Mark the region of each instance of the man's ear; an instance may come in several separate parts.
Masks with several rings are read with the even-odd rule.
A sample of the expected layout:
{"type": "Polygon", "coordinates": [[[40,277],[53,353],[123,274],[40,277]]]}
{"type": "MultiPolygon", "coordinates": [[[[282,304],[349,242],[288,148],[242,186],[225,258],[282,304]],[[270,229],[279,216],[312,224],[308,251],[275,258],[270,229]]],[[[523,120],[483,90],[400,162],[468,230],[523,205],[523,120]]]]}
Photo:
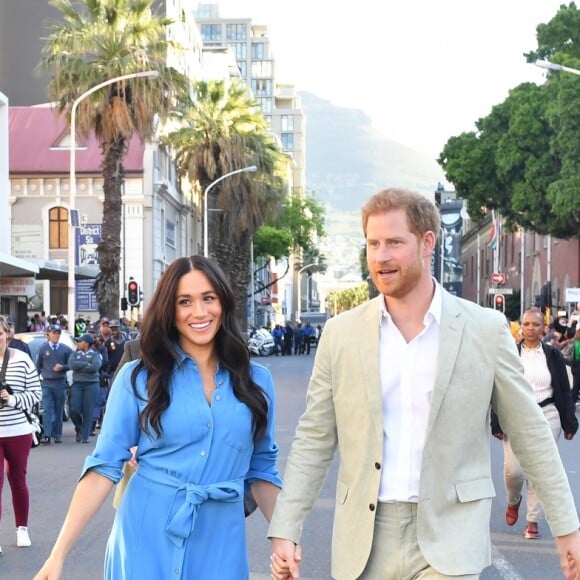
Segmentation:
{"type": "Polygon", "coordinates": [[[437,242],[437,237],[433,231],[429,230],[423,234],[422,240],[424,247],[425,253],[431,254],[434,252],[437,242]]]}

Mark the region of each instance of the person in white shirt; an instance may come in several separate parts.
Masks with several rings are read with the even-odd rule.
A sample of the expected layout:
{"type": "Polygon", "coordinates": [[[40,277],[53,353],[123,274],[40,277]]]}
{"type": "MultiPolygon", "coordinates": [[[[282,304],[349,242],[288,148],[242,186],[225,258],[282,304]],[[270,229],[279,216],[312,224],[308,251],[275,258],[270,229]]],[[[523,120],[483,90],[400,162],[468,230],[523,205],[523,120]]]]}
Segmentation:
{"type": "MultiPolygon", "coordinates": [[[[558,348],[542,342],[544,319],[543,314],[539,308],[531,308],[523,314],[521,327],[523,339],[517,344],[524,368],[524,374],[533,389],[535,399],[549,424],[554,438],[556,442],[564,430],[565,440],[571,440],[579,428],[563,355],[558,348]]],[[[492,415],[492,434],[503,442],[504,458],[504,481],[508,503],[505,515],[506,523],[510,526],[514,526],[518,520],[523,488],[526,479],[518,460],[513,451],[508,438],[502,431],[496,416],[492,415]]],[[[526,539],[538,539],[540,535],[538,524],[541,508],[540,503],[532,485],[527,482],[527,523],[523,534],[526,539]]]]}
{"type": "Polygon", "coordinates": [[[490,516],[494,488],[491,474],[489,420],[493,408],[544,508],[556,541],[562,573],[568,580],[580,578],[580,540],[579,523],[570,487],[549,427],[526,379],[507,321],[501,313],[450,295],[431,276],[431,263],[440,223],[437,207],[423,195],[400,189],[389,189],[372,196],[362,209],[368,268],[379,295],[364,304],[327,321],[321,337],[308,390],[306,409],[298,424],[286,466],[283,485],[268,532],[272,541],[271,576],[276,580],[299,577],[300,557],[296,552],[305,519],[314,504],[336,451],[340,457],[336,493],[331,575],[339,580],[460,579],[474,579],[491,563],[490,516]]]}

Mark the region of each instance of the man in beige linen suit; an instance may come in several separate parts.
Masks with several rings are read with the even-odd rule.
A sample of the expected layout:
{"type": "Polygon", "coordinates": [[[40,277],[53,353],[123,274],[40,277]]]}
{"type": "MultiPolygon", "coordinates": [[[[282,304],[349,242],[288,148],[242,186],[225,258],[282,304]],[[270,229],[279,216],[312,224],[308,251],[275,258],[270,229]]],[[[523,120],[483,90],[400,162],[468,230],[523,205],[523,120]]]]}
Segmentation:
{"type": "Polygon", "coordinates": [[[340,458],[336,495],[332,553],[332,577],[342,580],[365,579],[374,580],[476,578],[490,562],[490,508],[494,491],[491,474],[489,424],[490,406],[494,409],[542,503],[556,542],[564,577],[580,579],[580,525],[567,479],[548,425],[523,376],[521,362],[504,316],[448,294],[432,279],[430,263],[439,229],[439,216],[434,204],[419,194],[393,188],[374,195],[362,209],[369,270],[380,296],[327,322],[319,344],[307,397],[307,408],[299,422],[286,467],[283,490],[279,496],[268,534],[272,541],[272,578],[279,579],[298,577],[299,564],[294,547],[300,540],[304,520],[312,507],[337,448],[340,458]]]}

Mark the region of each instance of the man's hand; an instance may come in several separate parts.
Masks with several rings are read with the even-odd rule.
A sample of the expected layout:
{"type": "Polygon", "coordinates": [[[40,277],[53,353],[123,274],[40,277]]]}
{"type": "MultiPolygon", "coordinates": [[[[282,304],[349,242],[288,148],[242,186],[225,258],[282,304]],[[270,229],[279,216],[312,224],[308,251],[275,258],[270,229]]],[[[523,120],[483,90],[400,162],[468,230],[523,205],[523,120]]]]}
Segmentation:
{"type": "Polygon", "coordinates": [[[580,580],[580,532],[577,531],[570,534],[556,538],[556,546],[560,559],[560,563],[563,576],[568,580],[580,580]]]}
{"type": "Polygon", "coordinates": [[[295,578],[299,578],[300,574],[301,550],[300,546],[296,546],[292,541],[280,538],[272,538],[271,572],[273,580],[290,580],[295,578]]]}

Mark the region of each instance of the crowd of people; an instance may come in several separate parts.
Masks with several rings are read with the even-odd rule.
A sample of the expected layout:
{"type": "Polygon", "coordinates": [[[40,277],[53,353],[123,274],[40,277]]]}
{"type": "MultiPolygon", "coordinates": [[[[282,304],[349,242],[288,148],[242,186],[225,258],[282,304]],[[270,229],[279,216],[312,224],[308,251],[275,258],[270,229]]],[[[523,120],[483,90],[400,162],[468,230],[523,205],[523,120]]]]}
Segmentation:
{"type": "MultiPolygon", "coordinates": [[[[118,503],[105,557],[105,578],[248,578],[249,572],[245,542],[246,498],[252,497],[269,523],[271,578],[281,580],[299,577],[303,553],[300,545],[304,520],[314,505],[335,453],[339,459],[332,556],[332,577],[349,579],[458,578],[474,580],[491,561],[490,520],[494,493],[490,457],[491,433],[503,442],[506,501],[505,523],[515,526],[526,487],[526,540],[539,538],[538,518],[543,510],[555,539],[563,576],[580,580],[580,522],[556,442],[561,433],[570,441],[578,430],[574,393],[580,346],[577,316],[557,317],[552,327],[544,330],[544,315],[536,308],[527,309],[515,330],[502,314],[450,295],[431,276],[431,261],[440,227],[438,209],[421,194],[392,188],[373,195],[361,210],[369,271],[379,296],[328,321],[323,332],[309,323],[277,325],[271,332],[279,355],[307,355],[314,344],[317,348],[305,408],[295,432],[283,478],[277,473],[278,449],[275,439],[275,389],[269,369],[251,360],[248,346],[238,325],[232,288],[216,261],[198,256],[176,259],[164,272],[153,295],[138,340],[128,341],[118,320],[100,319],[98,329],[80,326],[76,352],[54,349],[61,327],[50,320],[42,360],[28,366],[30,387],[20,389],[32,403],[40,374],[43,399],[56,415],[60,404],[64,373],[73,370],[71,413],[78,443],[87,442],[99,422],[101,434],[87,459],[58,538],[36,580],[61,578],[66,557],[115,484],[127,481],[118,503]],[[105,377],[104,417],[97,401],[105,377]]],[[[15,510],[19,545],[31,545],[26,530],[26,495],[13,490],[15,510]]],[[[62,441],[62,425],[53,417],[47,443],[62,441]]],[[[24,404],[3,389],[0,398],[14,410],[24,404]]],[[[31,438],[21,417],[19,437],[31,438]]],[[[0,450],[4,446],[0,408],[0,450]]]]}
{"type": "Polygon", "coordinates": [[[275,345],[274,355],[283,356],[310,354],[312,348],[316,347],[322,331],[322,328],[320,324],[315,327],[309,322],[304,323],[298,322],[294,325],[288,320],[285,325],[276,324],[271,333],[274,339],[275,345]]]}

